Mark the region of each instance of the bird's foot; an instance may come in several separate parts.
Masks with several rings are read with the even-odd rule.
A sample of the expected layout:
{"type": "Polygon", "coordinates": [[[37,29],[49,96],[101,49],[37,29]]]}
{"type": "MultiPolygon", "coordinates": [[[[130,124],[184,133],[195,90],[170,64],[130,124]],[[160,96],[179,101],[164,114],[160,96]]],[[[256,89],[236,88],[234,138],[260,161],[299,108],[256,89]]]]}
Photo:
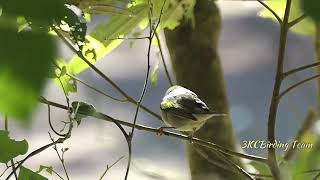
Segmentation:
{"type": "Polygon", "coordinates": [[[188,136],[189,140],[189,144],[190,142],[192,145],[193,141],[193,136],[194,138],[193,134],[192,134],[188,136]]]}
{"type": "Polygon", "coordinates": [[[156,133],[157,136],[162,136],[164,133],[164,129],[170,129],[175,127],[159,127],[156,133]]]}

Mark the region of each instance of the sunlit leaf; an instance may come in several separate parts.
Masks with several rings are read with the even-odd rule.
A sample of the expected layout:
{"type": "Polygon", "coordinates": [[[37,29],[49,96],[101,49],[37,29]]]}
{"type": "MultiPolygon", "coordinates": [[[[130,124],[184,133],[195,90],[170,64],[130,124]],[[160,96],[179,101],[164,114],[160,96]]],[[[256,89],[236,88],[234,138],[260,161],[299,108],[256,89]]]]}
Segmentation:
{"type": "MultiPolygon", "coordinates": [[[[309,35],[313,35],[315,32],[314,22],[309,18],[306,18],[291,28],[292,31],[298,33],[298,34],[309,35]]],[[[265,2],[273,11],[277,13],[280,18],[283,18],[285,10],[286,2],[286,0],[268,0],[270,1],[265,1],[265,2]]],[[[303,12],[300,5],[300,0],[292,0],[292,1],[289,20],[290,22],[303,15],[303,12]]],[[[259,15],[266,18],[270,18],[275,21],[276,21],[275,17],[273,15],[269,10],[265,9],[263,9],[260,13],[259,15]]]]}
{"type": "Polygon", "coordinates": [[[56,64],[60,67],[56,70],[58,70],[58,72],[56,72],[55,84],[60,87],[65,91],[65,93],[73,92],[77,92],[77,82],[71,77],[67,74],[71,74],[72,76],[72,73],[66,61],[65,60],[60,58],[61,59],[56,60],[56,64]]]}
{"type": "Polygon", "coordinates": [[[9,132],[7,131],[1,131],[0,129],[0,162],[2,163],[6,163],[13,158],[19,155],[23,155],[23,154],[27,153],[28,149],[28,144],[26,140],[19,141],[15,141],[15,140],[9,138],[9,132]]]}
{"type": "Polygon", "coordinates": [[[50,174],[52,174],[53,170],[53,167],[52,166],[48,166],[40,165],[40,167],[38,171],[35,173],[39,173],[44,170],[50,174]]]}
{"type": "Polygon", "coordinates": [[[157,60],[155,65],[153,69],[150,77],[151,79],[151,84],[155,87],[157,86],[158,80],[159,65],[159,57],[158,60],[157,60]]]}
{"type": "Polygon", "coordinates": [[[48,180],[47,178],[35,172],[31,171],[31,170],[26,168],[22,166],[20,169],[19,173],[18,180],[48,180]]]}
{"type": "MultiPolygon", "coordinates": [[[[174,0],[166,0],[165,6],[164,6],[161,19],[160,22],[160,27],[158,28],[164,28],[173,29],[179,25],[181,20],[184,18],[186,20],[191,20],[193,23],[194,19],[193,10],[196,0],[182,0],[178,1],[174,0]]],[[[151,1],[153,5],[153,14],[155,18],[159,18],[161,13],[161,9],[165,0],[151,0],[151,1]]],[[[146,17],[139,25],[140,28],[143,29],[147,27],[148,23],[148,17],[146,17]]],[[[138,0],[137,3],[148,3],[148,0],[138,0]]],[[[159,19],[156,20],[159,21],[159,19]]]]}
{"type": "MultiPolygon", "coordinates": [[[[123,16],[115,16],[106,22],[97,25],[90,34],[90,36],[87,36],[88,43],[86,45],[83,49],[82,52],[85,56],[91,63],[95,63],[95,62],[103,57],[112,50],[120,44],[124,40],[116,38],[125,36],[130,33],[147,14],[148,9],[146,4],[142,4],[135,6],[131,7],[130,10],[133,14],[133,17],[123,16]],[[94,49],[95,54],[90,53],[86,56],[86,51],[94,49]]],[[[75,55],[72,59],[69,65],[70,70],[73,74],[77,74],[85,70],[88,66],[82,59],[75,55]]]]}

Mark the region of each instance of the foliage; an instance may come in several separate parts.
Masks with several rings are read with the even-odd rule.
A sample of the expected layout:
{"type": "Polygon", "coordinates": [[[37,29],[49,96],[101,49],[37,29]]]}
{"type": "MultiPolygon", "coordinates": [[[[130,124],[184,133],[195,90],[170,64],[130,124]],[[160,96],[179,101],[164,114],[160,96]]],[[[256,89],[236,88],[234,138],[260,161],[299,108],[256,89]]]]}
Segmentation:
{"type": "Polygon", "coordinates": [[[21,155],[25,154],[28,150],[28,144],[26,140],[20,141],[16,141],[9,138],[9,132],[7,131],[0,131],[0,148],[1,146],[0,153],[0,163],[6,163],[13,158],[19,155],[21,155]]]}
{"type": "MultiPolygon", "coordinates": [[[[304,35],[314,35],[315,31],[314,23],[311,18],[306,18],[294,26],[291,30],[296,33],[304,35]]],[[[272,0],[268,1],[264,1],[279,17],[283,18],[284,13],[286,4],[286,0],[272,0]]],[[[294,20],[299,17],[303,15],[303,11],[301,8],[300,0],[292,0],[291,9],[290,11],[289,22],[294,20]]],[[[270,18],[275,21],[276,21],[276,19],[270,11],[266,9],[264,9],[260,12],[260,16],[264,17],[265,18],[270,18]]]]}
{"type": "Polygon", "coordinates": [[[18,180],[48,180],[48,179],[37,173],[32,171],[31,170],[24,167],[21,167],[20,170],[18,178],[18,180]]]}

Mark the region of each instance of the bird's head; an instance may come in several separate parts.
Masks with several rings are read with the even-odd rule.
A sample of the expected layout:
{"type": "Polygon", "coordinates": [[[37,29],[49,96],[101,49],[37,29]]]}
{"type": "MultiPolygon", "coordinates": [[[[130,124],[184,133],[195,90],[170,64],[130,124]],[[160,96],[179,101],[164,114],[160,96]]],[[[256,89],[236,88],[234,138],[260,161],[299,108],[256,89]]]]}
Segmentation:
{"type": "Polygon", "coordinates": [[[183,87],[178,85],[173,85],[175,86],[172,86],[166,91],[165,96],[169,95],[170,96],[182,94],[188,92],[186,91],[191,91],[183,87]]]}

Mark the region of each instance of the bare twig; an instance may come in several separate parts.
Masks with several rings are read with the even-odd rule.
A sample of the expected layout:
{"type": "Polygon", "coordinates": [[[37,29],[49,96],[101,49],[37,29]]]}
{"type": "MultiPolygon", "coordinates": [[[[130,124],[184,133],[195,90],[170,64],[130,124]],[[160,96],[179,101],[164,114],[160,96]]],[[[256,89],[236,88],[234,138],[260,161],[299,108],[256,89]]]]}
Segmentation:
{"type": "Polygon", "coordinates": [[[288,23],[290,24],[288,25],[289,27],[290,28],[297,24],[303,20],[307,17],[304,13],[303,15],[302,15],[294,20],[288,23]]]}
{"type": "Polygon", "coordinates": [[[71,78],[79,82],[89,88],[101,94],[102,95],[107,97],[113,100],[121,102],[128,102],[128,100],[126,99],[119,99],[105,93],[92,86],[78,78],[74,76],[67,73],[66,75],[67,75],[71,78]]]}
{"type": "Polygon", "coordinates": [[[320,177],[320,171],[316,176],[311,179],[313,180],[318,180],[320,177]]]}
{"type": "Polygon", "coordinates": [[[281,18],[277,15],[275,11],[274,11],[266,4],[261,0],[256,0],[268,10],[272,13],[279,23],[280,24],[282,24],[282,22],[281,18]]]}
{"type": "Polygon", "coordinates": [[[320,74],[318,74],[313,76],[309,78],[308,78],[296,83],[296,84],[293,85],[289,87],[279,94],[277,98],[278,99],[282,98],[282,97],[294,89],[305,83],[318,78],[320,77],[320,74]]]}
{"type": "Polygon", "coordinates": [[[199,154],[209,162],[215,165],[216,165],[217,163],[218,167],[223,166],[221,167],[226,166],[229,171],[237,173],[242,175],[248,178],[248,179],[255,180],[255,179],[251,174],[247,172],[242,168],[238,165],[234,163],[234,162],[230,160],[221,153],[218,151],[212,150],[213,154],[214,152],[218,158],[223,162],[224,162],[223,164],[218,162],[216,162],[210,159],[210,158],[203,150],[196,146],[194,146],[194,148],[198,154],[199,154]],[[230,165],[233,169],[233,170],[230,169],[230,165]],[[229,166],[225,165],[228,164],[229,166]]]}
{"type": "Polygon", "coordinates": [[[149,41],[147,53],[147,68],[144,83],[142,91],[138,103],[137,101],[137,105],[134,117],[133,124],[131,131],[129,135],[130,138],[129,139],[130,143],[128,143],[129,151],[128,164],[126,172],[125,179],[126,180],[128,176],[131,162],[132,154],[132,146],[131,144],[134,133],[135,128],[140,107],[146,91],[149,80],[150,68],[150,54],[151,50],[152,40],[159,25],[161,20],[161,18],[166,0],[164,0],[163,5],[162,5],[159,17],[159,20],[157,24],[153,30],[153,26],[152,21],[151,19],[153,14],[152,9],[151,1],[150,0],[148,1],[149,9],[148,17],[149,21],[149,41]]]}
{"type": "Polygon", "coordinates": [[[147,37],[125,37],[121,38],[123,37],[111,38],[106,38],[105,41],[114,40],[148,40],[149,38],[149,36],[145,36],[147,37]]]}
{"type": "MultiPolygon", "coordinates": [[[[53,148],[57,154],[58,157],[60,161],[66,176],[68,180],[70,179],[65,165],[64,158],[60,156],[59,152],[58,151],[56,143],[55,145],[54,143],[53,148]]],[[[52,142],[54,142],[54,140],[50,133],[49,132],[49,136],[52,142]]]]}
{"type": "MultiPolygon", "coordinates": [[[[267,163],[267,159],[262,157],[251,155],[235,152],[218,145],[213,143],[209,142],[193,137],[192,140],[194,143],[207,148],[210,149],[217,150],[224,154],[238,157],[255,161],[263,163],[267,163]]],[[[132,127],[133,125],[132,123],[115,119],[105,114],[98,112],[90,116],[106,121],[111,122],[129,127],[132,127]]],[[[190,142],[190,137],[186,135],[181,134],[167,131],[163,131],[163,135],[178,138],[182,140],[190,142]]],[[[147,131],[150,132],[155,133],[155,134],[159,132],[159,129],[137,124],[135,128],[139,130],[147,131]]],[[[45,104],[50,103],[51,106],[54,106],[63,109],[68,110],[68,107],[65,106],[48,100],[44,101],[41,97],[39,100],[40,102],[45,104]]]]}
{"type": "Polygon", "coordinates": [[[320,66],[320,62],[315,62],[317,63],[314,63],[307,65],[296,68],[288,71],[284,73],[283,74],[283,78],[285,78],[290,75],[304,70],[314,67],[316,67],[320,66]]]}
{"type": "Polygon", "coordinates": [[[122,156],[116,160],[113,164],[109,166],[107,164],[107,167],[105,171],[103,173],[99,180],[102,180],[105,175],[109,169],[110,169],[115,165],[121,160],[125,157],[123,156],[122,156]]]}
{"type": "MultiPolygon", "coordinates": [[[[243,174],[239,172],[239,171],[232,168],[226,164],[221,162],[215,161],[208,156],[206,152],[200,151],[202,150],[198,148],[194,148],[197,153],[204,158],[210,163],[218,167],[230,172],[234,173],[243,174]]],[[[271,175],[267,175],[254,173],[247,173],[257,178],[272,178],[272,176],[271,175]]],[[[221,158],[222,161],[225,161],[223,160],[225,159],[221,158]]],[[[226,156],[225,158],[227,158],[226,156]]]]}
{"type": "MultiPolygon", "coordinates": [[[[278,96],[280,92],[281,82],[282,84],[283,68],[284,60],[286,45],[287,35],[289,27],[288,26],[289,17],[291,4],[291,0],[287,0],[284,17],[283,21],[281,24],[280,37],[279,44],[278,57],[276,71],[275,80],[272,97],[270,106],[269,110],[268,125],[268,141],[271,142],[275,142],[275,131],[276,119],[279,102],[278,96]]],[[[275,180],[277,180],[281,179],[281,176],[276,157],[275,147],[271,146],[268,149],[268,164],[273,176],[274,176],[275,180]]]]}
{"type": "Polygon", "coordinates": [[[157,32],[155,32],[155,34],[159,47],[160,54],[161,56],[162,62],[166,75],[167,78],[170,85],[171,86],[173,86],[173,82],[170,76],[165,60],[161,44],[159,36],[157,32]]]}
{"type": "MultiPolygon", "coordinates": [[[[47,103],[48,115],[48,120],[50,128],[56,135],[61,136],[63,137],[67,135],[67,133],[63,134],[58,132],[58,130],[57,132],[53,126],[51,119],[51,110],[50,105],[51,104],[47,103]]],[[[42,98],[45,100],[47,99],[42,98]]]]}

